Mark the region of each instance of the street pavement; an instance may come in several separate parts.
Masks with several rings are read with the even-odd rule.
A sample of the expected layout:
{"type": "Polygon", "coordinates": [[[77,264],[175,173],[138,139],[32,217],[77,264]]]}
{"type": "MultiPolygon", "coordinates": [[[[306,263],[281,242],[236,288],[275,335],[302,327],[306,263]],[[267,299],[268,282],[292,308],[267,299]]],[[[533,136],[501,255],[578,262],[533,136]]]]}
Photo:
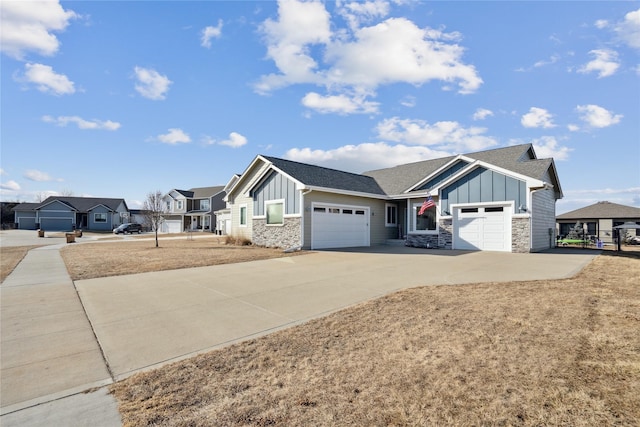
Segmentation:
{"type": "Polygon", "coordinates": [[[0,364],[2,381],[0,397],[1,426],[92,425],[111,427],[121,424],[115,401],[104,386],[135,373],[295,325],[403,288],[440,284],[453,285],[476,282],[551,279],[561,279],[576,274],[599,252],[591,251],[521,254],[432,250],[398,247],[378,247],[355,250],[325,251],[278,259],[76,281],[70,280],[59,253],[62,243],[32,250],[0,287],[2,320],[0,364]]]}

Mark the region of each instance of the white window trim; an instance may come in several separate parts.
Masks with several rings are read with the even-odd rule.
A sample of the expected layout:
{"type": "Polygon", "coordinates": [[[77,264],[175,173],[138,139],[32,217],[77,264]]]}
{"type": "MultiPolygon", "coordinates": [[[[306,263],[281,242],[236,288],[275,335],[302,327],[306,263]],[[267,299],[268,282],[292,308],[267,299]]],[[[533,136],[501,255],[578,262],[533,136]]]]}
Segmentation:
{"type": "Polygon", "coordinates": [[[240,204],[239,207],[239,213],[238,211],[239,217],[239,227],[241,227],[246,228],[248,223],[248,205],[246,204],[240,204]],[[242,211],[243,207],[245,210],[245,222],[246,223],[242,224],[242,211]]]}
{"type": "Polygon", "coordinates": [[[183,210],[184,205],[184,201],[182,200],[176,200],[175,203],[176,211],[180,211],[183,210]]]}
{"type": "Polygon", "coordinates": [[[271,227],[280,227],[284,226],[284,221],[285,217],[286,207],[285,199],[278,199],[274,200],[264,201],[264,209],[265,214],[264,216],[266,224],[266,226],[271,227]],[[268,205],[272,205],[270,204],[282,204],[282,209],[283,219],[282,223],[276,224],[270,224],[266,221],[267,219],[267,213],[268,205]]]}
{"type": "Polygon", "coordinates": [[[397,205],[388,203],[385,203],[385,227],[396,227],[398,224],[398,214],[399,210],[397,205]],[[388,208],[390,208],[391,207],[395,209],[395,222],[391,223],[390,221],[389,223],[388,212],[388,208]]]}
{"type": "Polygon", "coordinates": [[[416,230],[417,212],[422,207],[423,202],[414,202],[411,204],[412,208],[410,211],[411,219],[411,229],[410,233],[413,234],[436,235],[440,234],[439,233],[439,222],[440,216],[438,212],[437,205],[436,206],[436,219],[435,217],[436,226],[435,230],[416,230]]]}
{"type": "Polygon", "coordinates": [[[93,213],[94,217],[93,222],[96,223],[107,223],[108,218],[108,214],[106,213],[93,213]],[[96,215],[104,215],[104,221],[98,221],[96,217],[98,216],[96,215]]]}

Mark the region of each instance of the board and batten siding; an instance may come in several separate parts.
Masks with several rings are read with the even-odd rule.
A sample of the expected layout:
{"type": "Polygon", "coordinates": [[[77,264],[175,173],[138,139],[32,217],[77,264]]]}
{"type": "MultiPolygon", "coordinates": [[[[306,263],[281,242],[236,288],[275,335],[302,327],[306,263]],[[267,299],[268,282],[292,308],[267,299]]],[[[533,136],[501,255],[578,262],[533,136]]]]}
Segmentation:
{"type": "Polygon", "coordinates": [[[444,188],[441,192],[441,213],[450,212],[450,206],[453,204],[468,203],[477,203],[507,201],[514,201],[516,209],[520,206],[527,207],[527,188],[525,182],[499,173],[485,168],[477,168],[468,174],[460,178],[450,185],[444,188]]]}
{"type": "Polygon", "coordinates": [[[542,190],[536,191],[532,193],[531,225],[532,226],[531,235],[531,250],[535,252],[553,247],[555,236],[555,219],[556,215],[555,204],[555,191],[550,188],[542,190]],[[548,234],[550,229],[552,234],[548,234]]]}
{"type": "Polygon", "coordinates": [[[350,206],[356,206],[369,208],[369,213],[370,245],[372,246],[384,244],[387,240],[389,231],[385,224],[385,204],[385,200],[369,199],[369,198],[345,195],[316,191],[312,191],[304,196],[304,241],[303,248],[309,249],[311,245],[312,211],[311,207],[313,203],[319,203],[331,205],[350,206]]]}
{"type": "Polygon", "coordinates": [[[265,216],[265,201],[285,199],[285,215],[292,215],[300,213],[300,192],[296,188],[296,183],[279,173],[272,171],[268,177],[261,182],[256,189],[253,190],[253,212],[255,216],[265,216]]]}

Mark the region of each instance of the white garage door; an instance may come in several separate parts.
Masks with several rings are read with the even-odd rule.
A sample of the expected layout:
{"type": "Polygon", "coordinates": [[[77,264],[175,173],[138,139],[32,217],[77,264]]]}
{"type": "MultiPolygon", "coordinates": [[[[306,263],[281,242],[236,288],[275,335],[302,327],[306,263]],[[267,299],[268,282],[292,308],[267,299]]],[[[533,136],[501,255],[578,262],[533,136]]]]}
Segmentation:
{"type": "Polygon", "coordinates": [[[40,229],[47,231],[71,231],[73,227],[72,226],[72,219],[66,218],[40,218],[40,229]]]}
{"type": "Polygon", "coordinates": [[[369,208],[363,207],[314,204],[312,208],[312,236],[311,249],[355,247],[370,246],[369,225],[369,208]]]}
{"type": "Polygon", "coordinates": [[[167,233],[179,233],[182,231],[181,228],[181,221],[179,220],[165,220],[163,226],[163,231],[167,233]]]}
{"type": "Polygon", "coordinates": [[[486,206],[484,207],[460,207],[454,209],[454,221],[453,225],[454,231],[454,249],[471,250],[478,250],[501,251],[511,252],[511,219],[508,206],[486,206]]]}

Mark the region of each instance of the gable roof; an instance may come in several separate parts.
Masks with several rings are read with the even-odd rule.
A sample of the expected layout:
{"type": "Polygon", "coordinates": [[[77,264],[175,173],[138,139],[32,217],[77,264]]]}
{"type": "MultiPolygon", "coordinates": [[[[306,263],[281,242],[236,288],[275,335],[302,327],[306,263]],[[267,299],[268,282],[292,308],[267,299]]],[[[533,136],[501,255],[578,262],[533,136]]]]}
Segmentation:
{"type": "Polygon", "coordinates": [[[592,205],[568,212],[557,216],[557,219],[630,219],[640,218],[640,208],[617,204],[606,201],[601,201],[592,205]]]}
{"type": "Polygon", "coordinates": [[[97,206],[102,205],[113,211],[117,210],[120,204],[124,204],[125,208],[128,210],[125,200],[121,198],[105,198],[83,197],[50,196],[40,203],[23,203],[15,207],[14,210],[24,211],[37,210],[42,208],[49,204],[57,201],[62,203],[79,212],[87,212],[97,206]]]}
{"type": "Polygon", "coordinates": [[[272,164],[278,169],[295,179],[303,183],[307,186],[340,190],[373,194],[378,195],[385,195],[385,193],[375,179],[369,176],[361,175],[337,170],[283,159],[273,157],[261,156],[272,164]]]}
{"type": "Polygon", "coordinates": [[[554,164],[552,159],[537,159],[531,143],[513,146],[429,160],[412,163],[389,168],[364,172],[364,175],[374,177],[388,195],[401,194],[448,164],[459,158],[477,160],[532,178],[543,181],[547,180],[547,175],[551,176],[553,182],[549,182],[555,187],[557,193],[561,195],[554,164]]]}
{"type": "Polygon", "coordinates": [[[213,196],[223,191],[225,187],[223,186],[210,186],[212,187],[207,187],[193,188],[189,190],[193,195],[190,197],[197,198],[205,198],[213,196]]]}

